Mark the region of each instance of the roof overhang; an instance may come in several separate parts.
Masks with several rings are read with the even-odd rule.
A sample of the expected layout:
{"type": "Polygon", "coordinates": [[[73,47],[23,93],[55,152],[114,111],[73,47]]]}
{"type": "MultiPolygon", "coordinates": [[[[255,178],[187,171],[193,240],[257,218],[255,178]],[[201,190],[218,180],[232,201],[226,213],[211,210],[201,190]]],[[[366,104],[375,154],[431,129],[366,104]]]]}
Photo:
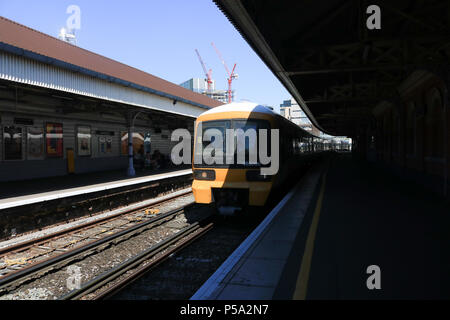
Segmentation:
{"type": "Polygon", "coordinates": [[[432,74],[444,76],[449,73],[450,41],[450,16],[445,12],[450,12],[450,2],[443,0],[425,1],[403,0],[392,1],[386,0],[365,1],[331,0],[316,1],[304,0],[291,1],[233,0],[213,0],[253,49],[283,84],[317,127],[328,134],[337,135],[357,136],[374,122],[374,108],[382,101],[400,101],[402,83],[416,70],[426,70],[432,74]],[[380,7],[381,29],[369,29],[366,22],[373,13],[367,11],[370,4],[380,7]]]}
{"type": "Polygon", "coordinates": [[[195,118],[211,107],[181,97],[140,85],[108,75],[87,69],[62,61],[19,48],[0,42],[0,79],[13,82],[79,95],[141,108],[195,118]]]}
{"type": "Polygon", "coordinates": [[[325,132],[325,131],[316,120],[306,104],[298,90],[289,77],[288,72],[283,67],[269,45],[268,45],[263,36],[254,22],[247,12],[241,1],[220,1],[214,0],[221,10],[248,43],[268,67],[281,82],[290,93],[308,117],[316,127],[325,132]]]}

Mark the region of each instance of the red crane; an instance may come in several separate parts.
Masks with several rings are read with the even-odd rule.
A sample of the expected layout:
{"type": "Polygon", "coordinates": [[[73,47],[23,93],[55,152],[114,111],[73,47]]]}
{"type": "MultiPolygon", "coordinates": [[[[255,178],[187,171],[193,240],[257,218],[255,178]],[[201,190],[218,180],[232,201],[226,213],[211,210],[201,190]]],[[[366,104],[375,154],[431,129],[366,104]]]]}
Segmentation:
{"type": "Polygon", "coordinates": [[[212,70],[211,68],[208,72],[206,66],[197,49],[195,49],[195,51],[198,57],[204,71],[206,77],[205,81],[207,82],[208,93],[211,93],[212,83],[212,70]]]}
{"type": "Polygon", "coordinates": [[[221,61],[225,68],[228,75],[228,80],[227,78],[228,84],[228,103],[231,103],[232,101],[232,84],[233,80],[238,79],[238,74],[235,73],[236,65],[236,63],[234,66],[231,73],[230,73],[226,63],[222,56],[220,52],[214,44],[213,42],[212,45],[216,51],[221,61]]]}

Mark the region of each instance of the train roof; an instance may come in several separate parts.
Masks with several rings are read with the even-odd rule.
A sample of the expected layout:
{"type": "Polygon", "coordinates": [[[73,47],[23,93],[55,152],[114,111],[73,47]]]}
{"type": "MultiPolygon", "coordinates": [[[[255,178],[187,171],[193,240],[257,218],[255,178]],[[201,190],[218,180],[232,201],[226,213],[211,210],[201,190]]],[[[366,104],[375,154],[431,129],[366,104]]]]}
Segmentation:
{"type": "Polygon", "coordinates": [[[308,132],[297,125],[291,121],[285,118],[279,114],[274,112],[270,109],[262,105],[256,103],[248,102],[234,102],[229,104],[219,106],[209,110],[201,114],[199,118],[205,115],[209,115],[214,114],[231,112],[238,111],[242,112],[257,113],[268,114],[273,116],[277,118],[291,126],[296,126],[305,133],[305,135],[322,139],[308,132]]]}
{"type": "Polygon", "coordinates": [[[235,102],[228,104],[219,106],[207,111],[200,115],[200,117],[204,115],[208,115],[218,113],[232,112],[235,111],[247,112],[254,113],[252,112],[261,113],[276,115],[273,111],[266,107],[261,105],[256,104],[258,103],[244,102],[235,102]]]}

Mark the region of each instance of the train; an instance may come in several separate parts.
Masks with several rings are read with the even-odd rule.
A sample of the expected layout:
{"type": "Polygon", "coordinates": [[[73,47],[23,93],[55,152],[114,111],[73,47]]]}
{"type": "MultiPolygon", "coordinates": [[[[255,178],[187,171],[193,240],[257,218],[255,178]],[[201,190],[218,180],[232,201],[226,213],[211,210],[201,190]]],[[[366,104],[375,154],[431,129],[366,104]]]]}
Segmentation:
{"type": "Polygon", "coordinates": [[[281,189],[300,170],[315,160],[332,145],[326,140],[311,134],[292,122],[264,106],[248,102],[240,102],[223,105],[209,110],[198,117],[195,124],[193,163],[193,173],[194,177],[192,188],[196,204],[213,204],[221,215],[233,215],[248,207],[260,207],[265,206],[272,194],[281,189]],[[263,143],[267,143],[264,151],[275,160],[275,152],[278,152],[278,170],[271,174],[264,174],[270,167],[260,149],[265,147],[263,143]],[[241,136],[250,129],[254,129],[256,133],[266,131],[266,138],[256,134],[256,141],[250,142],[251,134],[241,136]],[[208,132],[211,128],[216,134],[222,134],[224,141],[216,141],[208,136],[208,132]],[[272,133],[278,129],[278,150],[271,150],[273,141],[272,133]],[[227,157],[232,161],[209,161],[205,154],[206,149],[217,159],[222,160],[227,157]],[[257,149],[252,151],[257,154],[257,161],[250,162],[250,148],[257,149]],[[237,161],[239,150],[244,151],[245,161],[237,161]],[[241,137],[241,149],[238,148],[239,142],[237,137],[241,137]],[[240,136],[235,133],[240,129],[242,130],[240,136]],[[226,134],[226,130],[231,130],[230,135],[226,134]],[[214,150],[210,146],[216,142],[214,150]],[[231,149],[227,149],[231,143],[231,149]]]}

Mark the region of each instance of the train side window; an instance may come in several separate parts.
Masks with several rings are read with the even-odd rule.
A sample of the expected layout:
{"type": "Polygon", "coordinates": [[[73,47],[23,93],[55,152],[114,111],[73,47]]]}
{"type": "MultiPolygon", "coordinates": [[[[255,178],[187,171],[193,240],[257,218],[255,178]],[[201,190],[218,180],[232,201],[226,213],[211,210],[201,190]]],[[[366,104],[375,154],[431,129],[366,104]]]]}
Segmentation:
{"type": "Polygon", "coordinates": [[[296,138],[294,139],[295,143],[295,154],[298,155],[301,153],[300,144],[300,139],[298,138],[296,138]]]}
{"type": "Polygon", "coordinates": [[[304,153],[308,153],[309,151],[309,139],[305,137],[302,137],[301,140],[301,152],[304,153]]]}
{"type": "Polygon", "coordinates": [[[292,142],[290,136],[288,136],[284,138],[284,153],[286,156],[286,158],[290,158],[292,154],[292,142]]]}
{"type": "Polygon", "coordinates": [[[290,140],[289,143],[290,141],[289,146],[290,146],[289,151],[289,155],[292,157],[295,153],[295,149],[294,145],[295,143],[294,138],[290,137],[289,140],[290,140]]]}

